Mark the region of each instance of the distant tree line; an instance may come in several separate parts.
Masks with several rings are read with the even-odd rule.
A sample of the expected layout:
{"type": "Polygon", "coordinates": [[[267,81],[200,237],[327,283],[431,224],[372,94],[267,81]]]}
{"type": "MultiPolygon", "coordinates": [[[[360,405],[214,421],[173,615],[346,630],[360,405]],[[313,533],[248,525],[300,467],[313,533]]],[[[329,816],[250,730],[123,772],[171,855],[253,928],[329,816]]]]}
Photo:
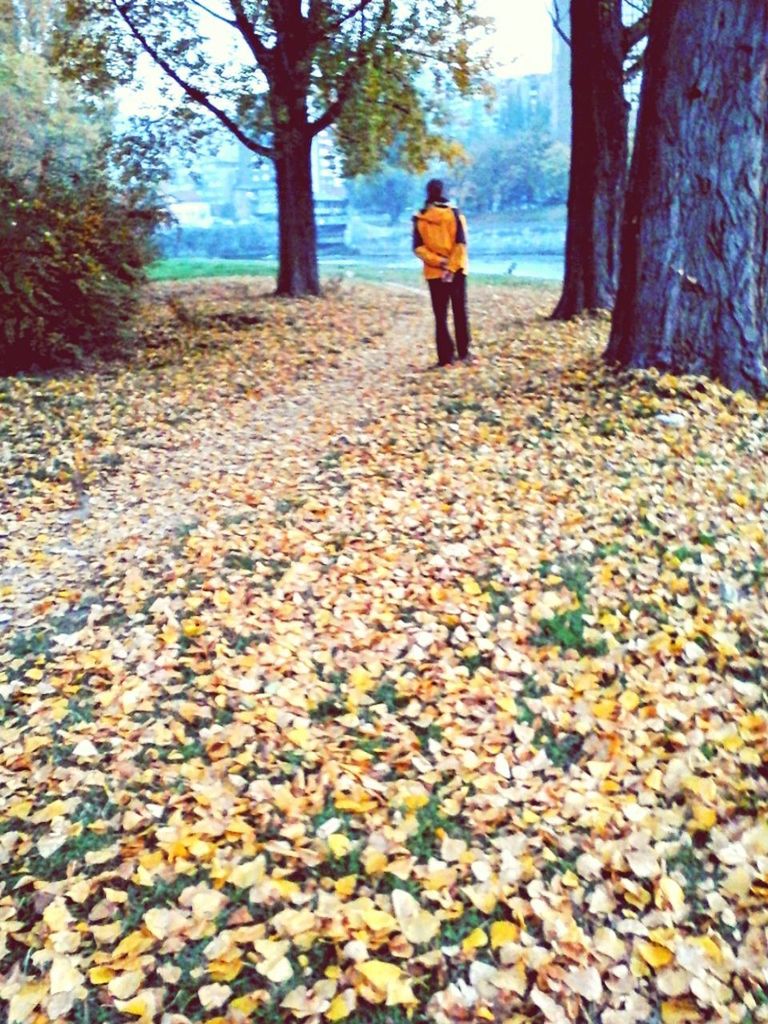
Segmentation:
{"type": "MultiPolygon", "coordinates": [[[[550,107],[543,99],[533,113],[524,109],[522,101],[507,83],[500,83],[498,95],[488,109],[477,102],[458,103],[450,130],[462,148],[451,164],[432,168],[430,172],[449,179],[452,197],[470,214],[496,213],[523,207],[563,204],[567,198],[570,155],[569,147],[553,139],[550,130],[550,107]]],[[[426,175],[414,175],[400,165],[397,144],[390,152],[384,166],[373,174],[352,179],[349,188],[353,206],[360,210],[387,216],[394,225],[421,203],[426,175]]]]}

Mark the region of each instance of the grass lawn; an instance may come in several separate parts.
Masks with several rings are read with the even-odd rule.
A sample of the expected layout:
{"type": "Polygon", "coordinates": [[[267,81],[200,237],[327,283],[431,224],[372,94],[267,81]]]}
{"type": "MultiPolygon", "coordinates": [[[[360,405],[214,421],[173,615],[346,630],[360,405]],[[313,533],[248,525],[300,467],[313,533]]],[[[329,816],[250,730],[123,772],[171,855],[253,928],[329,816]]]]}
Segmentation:
{"type": "MultiPolygon", "coordinates": [[[[170,258],[155,263],[148,270],[149,281],[182,281],[196,279],[228,277],[276,277],[277,265],[274,261],[209,259],[203,258],[170,258]]],[[[380,281],[418,286],[422,280],[417,263],[411,271],[400,266],[376,265],[363,261],[356,263],[324,261],[321,265],[321,277],[324,282],[353,279],[365,281],[380,281]]],[[[536,279],[521,278],[502,274],[471,274],[472,282],[504,287],[537,286],[543,283],[536,279]]]]}

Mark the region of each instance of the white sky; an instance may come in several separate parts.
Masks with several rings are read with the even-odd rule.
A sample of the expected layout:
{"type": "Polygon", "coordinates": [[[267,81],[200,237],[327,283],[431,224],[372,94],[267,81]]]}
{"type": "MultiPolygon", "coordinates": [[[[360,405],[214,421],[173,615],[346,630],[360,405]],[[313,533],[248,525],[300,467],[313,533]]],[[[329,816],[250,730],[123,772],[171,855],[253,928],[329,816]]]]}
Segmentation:
{"type": "Polygon", "coordinates": [[[477,0],[478,8],[482,15],[495,18],[497,27],[493,48],[494,57],[501,65],[501,74],[519,76],[538,73],[546,73],[551,70],[552,24],[549,15],[551,0],[477,0]]]}
{"type": "MultiPolygon", "coordinates": [[[[476,0],[480,15],[495,18],[496,30],[492,45],[492,55],[498,65],[498,73],[503,77],[545,73],[551,71],[552,47],[552,24],[549,15],[552,0],[476,0]]],[[[147,61],[142,89],[130,88],[121,93],[121,106],[130,113],[158,103],[157,86],[162,76],[147,61]]]]}

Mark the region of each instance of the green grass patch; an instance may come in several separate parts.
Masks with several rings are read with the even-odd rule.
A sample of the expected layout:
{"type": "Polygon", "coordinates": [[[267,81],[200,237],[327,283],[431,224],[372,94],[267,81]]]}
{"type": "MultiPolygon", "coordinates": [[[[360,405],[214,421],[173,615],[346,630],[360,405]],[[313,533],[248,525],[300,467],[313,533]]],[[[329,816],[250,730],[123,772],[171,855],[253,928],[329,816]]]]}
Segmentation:
{"type": "MultiPolygon", "coordinates": [[[[47,855],[41,854],[35,845],[17,861],[14,867],[10,869],[9,875],[28,875],[42,881],[55,881],[67,876],[67,872],[74,872],[83,865],[86,854],[101,850],[114,844],[121,837],[109,821],[119,810],[107,796],[96,791],[89,791],[89,795],[79,805],[70,819],[72,823],[81,825],[80,833],[68,837],[60,847],[47,855]],[[90,826],[97,823],[103,826],[95,831],[90,826]]],[[[2,832],[13,830],[15,822],[12,818],[3,825],[2,832]]],[[[21,832],[28,827],[22,821],[17,827],[21,832]]],[[[34,844],[41,837],[41,833],[34,836],[34,844]]]]}
{"type": "Polygon", "coordinates": [[[196,258],[170,258],[155,262],[147,269],[147,276],[150,281],[171,281],[232,276],[262,277],[275,275],[277,270],[275,261],[262,260],[196,258]]]}
{"type": "Polygon", "coordinates": [[[538,749],[544,749],[552,765],[558,768],[567,769],[572,765],[578,763],[584,743],[584,738],[581,734],[574,732],[559,732],[547,721],[542,721],[534,736],[533,743],[538,749]]]}
{"type": "Polygon", "coordinates": [[[473,835],[458,823],[457,819],[452,819],[444,815],[441,809],[439,796],[432,794],[427,804],[420,808],[416,813],[417,827],[405,843],[411,854],[421,860],[427,861],[431,857],[438,857],[443,838],[437,832],[443,832],[455,838],[463,838],[470,842],[473,835]]]}
{"type": "Polygon", "coordinates": [[[563,650],[574,650],[581,655],[600,656],[607,652],[607,645],[603,639],[592,644],[585,636],[585,615],[590,614],[585,606],[581,606],[539,621],[539,633],[531,639],[536,646],[555,646],[563,650]]]}
{"type": "Polygon", "coordinates": [[[408,702],[407,698],[400,696],[397,692],[396,686],[393,682],[386,680],[371,694],[372,698],[376,704],[383,704],[390,713],[396,713],[398,709],[407,704],[408,702]]]}
{"type": "MultiPolygon", "coordinates": [[[[723,875],[720,865],[713,860],[706,849],[697,849],[702,837],[683,835],[677,852],[667,857],[667,874],[678,878],[682,885],[690,911],[689,919],[692,925],[704,927],[710,919],[710,910],[706,898],[707,891],[716,891],[723,875]]],[[[732,930],[721,918],[716,930],[727,938],[732,930]]]]}
{"type": "Polygon", "coordinates": [[[541,562],[538,570],[539,576],[543,579],[551,575],[558,577],[562,580],[562,584],[579,598],[580,602],[584,603],[588,590],[588,586],[591,579],[591,571],[587,563],[576,558],[559,562],[547,560],[541,562]]]}
{"type": "MultiPolygon", "coordinates": [[[[198,257],[180,258],[158,260],[147,269],[147,276],[150,281],[179,281],[210,278],[233,277],[277,277],[277,263],[271,260],[219,259],[198,257]]],[[[415,260],[413,268],[367,262],[323,262],[320,267],[321,279],[327,286],[340,281],[355,279],[365,281],[404,284],[415,287],[422,282],[418,264],[415,260]]],[[[554,289],[560,286],[558,282],[542,279],[517,277],[507,274],[473,274],[470,281],[479,284],[507,287],[535,287],[550,286],[554,289]]]]}

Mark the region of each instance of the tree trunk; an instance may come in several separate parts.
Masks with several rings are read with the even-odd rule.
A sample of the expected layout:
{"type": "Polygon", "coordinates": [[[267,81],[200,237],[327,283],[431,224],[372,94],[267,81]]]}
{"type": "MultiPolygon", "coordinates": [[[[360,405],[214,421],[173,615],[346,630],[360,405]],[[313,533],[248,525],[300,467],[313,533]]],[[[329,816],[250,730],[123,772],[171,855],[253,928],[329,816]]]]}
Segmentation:
{"type": "Polygon", "coordinates": [[[277,190],[279,244],[278,295],[295,297],[320,294],[311,158],[312,136],[310,128],[309,103],[311,72],[309,25],[302,13],[302,0],[268,0],[267,4],[277,40],[269,65],[270,104],[273,126],[273,143],[277,190]]]}
{"type": "Polygon", "coordinates": [[[618,256],[622,208],[626,182],[628,154],[628,107],[623,94],[623,48],[621,0],[571,0],[572,108],[572,148],[568,203],[564,285],[561,297],[552,315],[552,319],[568,319],[586,310],[612,307],[618,279],[618,256]]]}
{"type": "Polygon", "coordinates": [[[318,295],[320,290],[317,255],[317,235],[315,219],[311,163],[311,139],[304,125],[295,129],[289,128],[275,136],[279,242],[279,261],[277,294],[288,296],[318,295]]]}
{"type": "Polygon", "coordinates": [[[607,359],[626,367],[655,367],[674,373],[702,374],[720,380],[728,387],[764,395],[768,386],[766,359],[768,344],[768,4],[763,0],[654,0],[637,134],[623,228],[621,280],[607,359]]]}

